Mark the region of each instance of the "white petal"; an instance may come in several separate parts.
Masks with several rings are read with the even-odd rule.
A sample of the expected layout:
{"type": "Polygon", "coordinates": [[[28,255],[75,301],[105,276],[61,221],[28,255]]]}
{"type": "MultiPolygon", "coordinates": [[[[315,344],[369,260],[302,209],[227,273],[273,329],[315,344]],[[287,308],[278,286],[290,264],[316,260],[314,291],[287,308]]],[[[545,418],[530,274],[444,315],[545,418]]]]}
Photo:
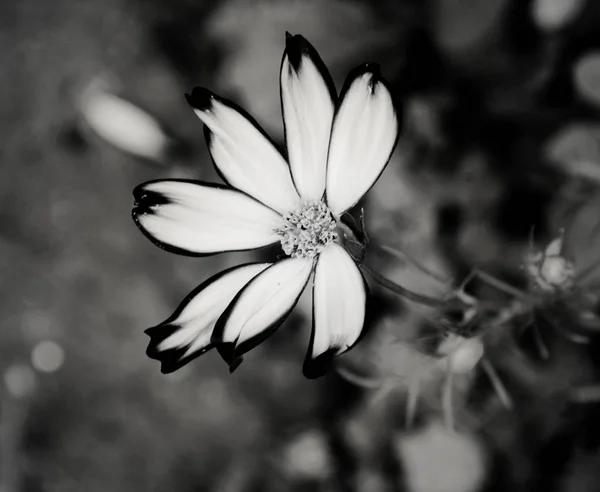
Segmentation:
{"type": "Polygon", "coordinates": [[[161,248],[188,255],[200,255],[257,248],[277,242],[280,238],[274,231],[280,224],[282,219],[277,213],[248,196],[237,191],[204,183],[179,180],[162,180],[145,183],[139,186],[134,190],[136,205],[133,211],[134,220],[145,235],[161,248]]]}
{"type": "Polygon", "coordinates": [[[171,317],[159,325],[145,330],[150,339],[147,351],[148,356],[161,362],[161,371],[165,374],[175,371],[208,350],[214,347],[211,338],[215,324],[227,306],[241,289],[253,278],[268,267],[271,263],[252,263],[228,269],[219,273],[197,287],[187,296],[171,317]]]}
{"type": "Polygon", "coordinates": [[[292,36],[287,33],[286,38],[286,47],[282,63],[280,80],[282,105],[288,154],[294,182],[302,198],[307,201],[318,201],[322,199],[325,189],[327,156],[336,98],[335,88],[330,74],[313,46],[300,35],[292,36]]]}
{"type": "Polygon", "coordinates": [[[332,212],[338,216],[356,204],[375,182],[383,171],[388,162],[396,142],[399,127],[397,114],[394,108],[391,95],[385,82],[380,76],[378,67],[372,64],[368,64],[351,72],[342,91],[340,106],[334,120],[328,159],[326,191],[328,205],[332,212]]]}
{"type": "Polygon", "coordinates": [[[276,263],[257,276],[247,284],[234,300],[217,324],[213,340],[230,346],[229,354],[220,352],[229,363],[257,345],[275,331],[289,315],[296,304],[309,279],[314,260],[306,258],[289,258],[276,263]]]}
{"type": "Polygon", "coordinates": [[[332,357],[340,355],[350,349],[359,339],[365,320],[367,286],[356,264],[344,249],[339,244],[332,244],[320,254],[315,271],[313,294],[313,330],[309,349],[304,365],[303,371],[306,377],[311,378],[320,376],[325,372],[332,357]]]}
{"type": "Polygon", "coordinates": [[[560,256],[563,250],[564,237],[562,233],[550,242],[547,247],[544,254],[545,257],[553,257],[560,256]]]}
{"type": "Polygon", "coordinates": [[[268,267],[269,263],[243,265],[226,270],[212,277],[192,291],[169,319],[159,325],[145,330],[151,339],[146,353],[152,358],[161,361],[161,372],[166,373],[173,372],[213,347],[211,340],[213,329],[217,320],[236,294],[253,278],[268,267]]]}
{"type": "Polygon", "coordinates": [[[203,88],[194,88],[191,95],[186,96],[195,113],[205,125],[205,136],[217,170],[225,181],[232,186],[250,195],[271,208],[283,214],[296,209],[299,203],[299,197],[292,180],[288,164],[256,122],[239,107],[203,88]]]}

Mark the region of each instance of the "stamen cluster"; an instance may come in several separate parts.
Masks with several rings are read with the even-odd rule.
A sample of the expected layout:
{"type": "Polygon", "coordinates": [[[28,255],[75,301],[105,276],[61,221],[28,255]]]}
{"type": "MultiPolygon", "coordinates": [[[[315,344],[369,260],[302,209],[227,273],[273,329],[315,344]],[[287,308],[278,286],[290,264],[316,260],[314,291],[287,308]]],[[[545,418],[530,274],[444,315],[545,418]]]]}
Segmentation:
{"type": "Polygon", "coordinates": [[[327,245],[338,238],[336,230],[336,223],[327,205],[323,202],[304,204],[300,210],[286,215],[282,226],[274,231],[281,236],[281,244],[285,254],[292,257],[314,258],[327,245]]]}

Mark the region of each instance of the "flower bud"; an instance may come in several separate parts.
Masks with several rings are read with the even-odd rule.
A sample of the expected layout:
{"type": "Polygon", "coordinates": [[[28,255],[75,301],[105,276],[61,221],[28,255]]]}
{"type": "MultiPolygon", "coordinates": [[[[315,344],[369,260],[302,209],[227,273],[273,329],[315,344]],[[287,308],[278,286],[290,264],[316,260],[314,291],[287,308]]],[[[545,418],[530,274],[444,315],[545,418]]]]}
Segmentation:
{"type": "Polygon", "coordinates": [[[449,335],[438,348],[438,353],[445,356],[442,360],[447,366],[448,370],[454,374],[466,374],[473,370],[483,356],[484,352],[484,345],[479,337],[467,338],[455,335],[449,335]]]}

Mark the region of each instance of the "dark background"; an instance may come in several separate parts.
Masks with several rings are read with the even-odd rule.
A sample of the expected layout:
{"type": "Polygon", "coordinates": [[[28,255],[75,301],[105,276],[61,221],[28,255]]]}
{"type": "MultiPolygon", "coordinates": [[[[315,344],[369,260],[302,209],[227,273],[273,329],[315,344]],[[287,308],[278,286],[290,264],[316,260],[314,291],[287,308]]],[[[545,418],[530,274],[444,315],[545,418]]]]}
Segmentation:
{"type": "MultiPolygon", "coordinates": [[[[432,279],[377,249],[382,244],[405,248],[425,264],[458,279],[477,264],[526,289],[521,269],[532,228],[540,245],[570,223],[564,218],[595,194],[600,174],[600,4],[595,0],[406,0],[402,1],[182,0],[4,0],[0,1],[0,403],[0,488],[1,492],[162,491],[443,491],[510,490],[596,491],[600,472],[600,418],[595,400],[574,404],[561,397],[563,388],[596,381],[596,341],[583,346],[548,334],[552,358],[543,364],[491,347],[490,351],[517,404],[511,412],[501,408],[478,371],[457,383],[457,433],[442,425],[437,378],[426,387],[415,428],[405,431],[403,420],[407,375],[430,368],[402,345],[387,345],[388,336],[416,337],[426,319],[423,310],[374,289],[371,335],[348,358],[358,367],[370,367],[373,359],[394,375],[384,393],[366,389],[332,373],[317,381],[306,381],[300,373],[309,331],[310,299],[303,298],[295,315],[232,375],[212,351],[173,375],[160,375],[158,363],[147,358],[144,329],[166,319],[190,290],[217,271],[252,257],[251,252],[195,260],[164,253],[146,240],[131,221],[132,188],[148,179],[181,177],[217,180],[204,144],[201,125],[182,97],[198,84],[232,99],[250,111],[278,141],[282,141],[278,77],[286,30],[307,36],[329,67],[339,90],[347,72],[360,62],[378,61],[404,111],[404,130],[392,161],[364,204],[373,245],[367,261],[389,277],[415,290],[437,295],[441,288],[432,279]],[[113,94],[136,105],[161,124],[171,142],[159,152],[141,158],[101,133],[112,120],[89,105],[89,94],[113,94]]],[[[594,209],[569,239],[576,244],[597,216],[594,209]]]]}

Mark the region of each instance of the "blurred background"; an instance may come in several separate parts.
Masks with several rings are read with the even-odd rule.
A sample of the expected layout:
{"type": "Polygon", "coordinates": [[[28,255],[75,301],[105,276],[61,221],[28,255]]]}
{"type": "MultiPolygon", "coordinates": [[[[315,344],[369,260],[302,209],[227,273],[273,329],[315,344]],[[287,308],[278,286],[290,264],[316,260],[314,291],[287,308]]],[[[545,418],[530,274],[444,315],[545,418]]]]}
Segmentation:
{"type": "Polygon", "coordinates": [[[0,492],[265,491],[596,491],[600,477],[600,418],[597,343],[588,332],[582,340],[545,333],[549,357],[532,357],[529,342],[486,348],[514,403],[506,410],[478,368],[455,384],[455,431],[442,424],[439,376],[423,387],[413,426],[404,426],[409,375],[431,369],[404,346],[389,345],[390,337],[416,338],[430,318],[421,306],[411,305],[374,287],[368,337],[343,360],[370,378],[351,381],[336,370],[316,381],[304,380],[301,370],[310,328],[310,298],[303,298],[295,314],[232,375],[216,353],[210,352],[172,375],[160,375],[159,364],[147,358],[144,329],[165,320],[196,285],[225,267],[256,258],[251,252],[196,259],[167,254],[147,241],[131,221],[132,188],[149,179],[180,177],[218,181],[205,146],[201,124],[182,97],[196,85],[209,88],[246,108],[280,144],[282,139],[278,78],[286,31],[303,34],[316,47],[340,89],[347,72],[360,62],[378,62],[404,112],[401,140],[387,169],[364,203],[372,246],[366,261],[390,278],[418,292],[441,296],[441,284],[408,263],[381,251],[382,244],[401,249],[448,278],[459,278],[478,266],[519,287],[527,288],[521,267],[534,229],[536,243],[543,245],[565,226],[570,244],[586,244],[588,256],[599,249],[590,234],[600,216],[596,195],[600,175],[600,3],[595,0],[110,0],[3,0],[0,4],[0,386],[0,492]],[[581,383],[593,389],[572,402],[563,391],[581,383]],[[377,384],[382,365],[394,375],[383,388],[377,384]]]}

